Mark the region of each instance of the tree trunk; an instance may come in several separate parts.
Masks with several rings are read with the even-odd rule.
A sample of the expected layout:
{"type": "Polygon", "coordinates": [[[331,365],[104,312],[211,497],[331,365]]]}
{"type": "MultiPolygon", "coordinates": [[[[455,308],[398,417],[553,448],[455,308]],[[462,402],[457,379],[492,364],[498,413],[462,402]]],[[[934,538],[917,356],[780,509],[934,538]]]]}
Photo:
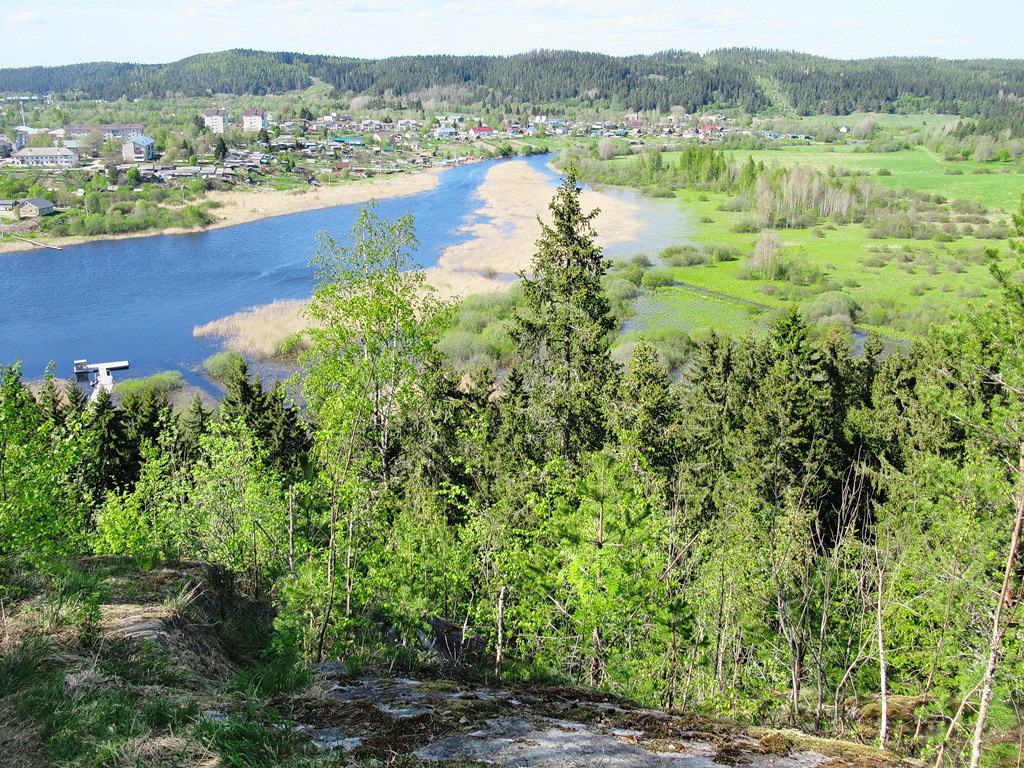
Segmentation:
{"type": "Polygon", "coordinates": [[[881,749],[885,749],[888,737],[888,709],[887,668],[885,650],[883,622],[883,578],[881,566],[879,566],[878,579],[878,586],[876,596],[876,626],[878,650],[880,685],[880,706],[879,745],[881,749]]]}
{"type": "Polygon", "coordinates": [[[294,539],[295,518],[294,499],[294,485],[289,490],[288,519],[288,559],[290,576],[294,579],[295,575],[295,562],[294,539]]]}
{"type": "Polygon", "coordinates": [[[506,587],[504,585],[500,588],[497,606],[496,625],[497,635],[495,649],[495,675],[500,674],[500,670],[503,658],[504,634],[504,618],[506,591],[506,587]]]}
{"type": "Polygon", "coordinates": [[[1003,641],[1007,626],[1004,620],[1004,612],[1012,615],[1020,599],[1013,589],[1014,574],[1018,560],[1022,526],[1024,522],[1024,443],[1020,448],[1018,488],[1015,504],[1015,514],[1004,573],[993,620],[988,660],[981,684],[981,697],[977,719],[971,745],[970,768],[978,768],[981,757],[981,747],[985,724],[992,697],[996,671],[1003,654],[1003,641]]]}

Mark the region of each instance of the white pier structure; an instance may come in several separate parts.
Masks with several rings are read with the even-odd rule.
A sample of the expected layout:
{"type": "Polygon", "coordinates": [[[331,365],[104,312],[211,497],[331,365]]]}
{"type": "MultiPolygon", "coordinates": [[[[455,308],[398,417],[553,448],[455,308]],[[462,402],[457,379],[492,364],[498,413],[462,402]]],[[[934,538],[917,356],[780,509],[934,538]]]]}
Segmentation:
{"type": "Polygon", "coordinates": [[[129,361],[108,362],[97,364],[89,364],[86,359],[74,360],[74,370],[77,381],[81,383],[89,383],[92,388],[92,392],[89,399],[92,403],[97,400],[101,389],[110,394],[113,388],[113,371],[129,369],[129,361]]]}

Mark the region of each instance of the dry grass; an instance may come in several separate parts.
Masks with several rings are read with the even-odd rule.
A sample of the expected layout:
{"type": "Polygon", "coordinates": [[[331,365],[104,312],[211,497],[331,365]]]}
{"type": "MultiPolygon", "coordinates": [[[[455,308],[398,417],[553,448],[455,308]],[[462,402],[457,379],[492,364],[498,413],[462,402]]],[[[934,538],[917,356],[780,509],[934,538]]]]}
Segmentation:
{"type": "Polygon", "coordinates": [[[193,335],[197,338],[219,337],[225,339],[225,346],[238,352],[244,356],[256,359],[269,359],[280,355],[282,342],[305,329],[309,325],[304,313],[309,301],[296,299],[276,301],[271,304],[253,307],[194,328],[193,335]]]}
{"type": "Polygon", "coordinates": [[[116,764],[125,768],[132,768],[141,764],[155,768],[215,768],[223,763],[218,756],[203,746],[183,738],[165,735],[148,735],[129,742],[122,749],[116,764]]]}
{"type": "Polygon", "coordinates": [[[0,753],[3,757],[3,764],[8,768],[44,768],[49,764],[43,757],[37,727],[27,725],[14,716],[9,703],[0,698],[0,753]]]}

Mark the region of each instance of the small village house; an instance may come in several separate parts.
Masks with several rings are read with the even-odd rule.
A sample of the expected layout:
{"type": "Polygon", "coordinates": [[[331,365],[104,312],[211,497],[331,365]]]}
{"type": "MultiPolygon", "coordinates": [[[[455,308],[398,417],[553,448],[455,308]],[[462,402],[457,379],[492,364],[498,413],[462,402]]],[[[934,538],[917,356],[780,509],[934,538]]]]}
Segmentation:
{"type": "Polygon", "coordinates": [[[22,217],[36,218],[54,213],[54,204],[45,198],[37,197],[18,200],[22,217]]]}

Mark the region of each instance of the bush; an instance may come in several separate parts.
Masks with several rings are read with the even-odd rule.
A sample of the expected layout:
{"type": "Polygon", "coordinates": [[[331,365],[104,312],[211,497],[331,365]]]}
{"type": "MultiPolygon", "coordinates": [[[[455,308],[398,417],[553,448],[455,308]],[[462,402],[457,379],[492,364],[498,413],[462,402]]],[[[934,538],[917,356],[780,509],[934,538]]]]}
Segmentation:
{"type": "Polygon", "coordinates": [[[218,381],[224,381],[232,374],[239,370],[245,361],[239,353],[232,350],[223,350],[205,359],[203,363],[203,371],[211,378],[218,381]]]}
{"type": "Polygon", "coordinates": [[[116,384],[114,390],[115,394],[122,398],[135,397],[143,398],[156,393],[169,394],[184,387],[185,383],[180,371],[164,371],[148,377],[127,379],[116,384]]]}
{"type": "Polygon", "coordinates": [[[676,246],[670,246],[662,250],[660,257],[667,265],[674,267],[691,266],[705,264],[709,261],[706,253],[702,252],[694,246],[686,245],[687,246],[678,245],[676,246]]]}
{"type": "Polygon", "coordinates": [[[730,228],[732,232],[745,234],[761,232],[761,227],[756,224],[752,219],[744,219],[737,222],[730,228]]]}
{"type": "Polygon", "coordinates": [[[802,308],[805,318],[809,324],[830,325],[837,323],[850,326],[855,323],[857,315],[861,307],[852,296],[841,291],[829,291],[818,296],[811,302],[802,308]]]}
{"type": "Polygon", "coordinates": [[[740,251],[735,248],[727,246],[715,246],[713,250],[713,255],[716,261],[722,262],[737,261],[740,257],[740,251]]]}
{"type": "Polygon", "coordinates": [[[922,281],[911,286],[908,290],[909,295],[917,297],[924,295],[931,287],[926,281],[922,281]]]}
{"type": "Polygon", "coordinates": [[[647,269],[636,264],[628,264],[613,271],[611,274],[621,278],[630,282],[637,286],[641,285],[644,276],[647,269]]]}
{"type": "Polygon", "coordinates": [[[654,288],[674,285],[675,281],[674,276],[670,270],[662,269],[648,271],[642,278],[642,285],[646,288],[654,288]]]}
{"type": "Polygon", "coordinates": [[[438,341],[437,346],[442,353],[454,364],[465,363],[478,354],[487,357],[485,344],[479,335],[462,329],[452,329],[445,333],[438,341]]]}
{"type": "Polygon", "coordinates": [[[746,197],[732,197],[719,204],[718,210],[729,212],[739,212],[748,210],[750,206],[749,201],[746,197]]]}
{"type": "Polygon", "coordinates": [[[618,277],[612,277],[605,280],[604,285],[604,289],[606,294],[611,301],[629,300],[638,296],[640,292],[638,287],[631,281],[618,277]]]}

